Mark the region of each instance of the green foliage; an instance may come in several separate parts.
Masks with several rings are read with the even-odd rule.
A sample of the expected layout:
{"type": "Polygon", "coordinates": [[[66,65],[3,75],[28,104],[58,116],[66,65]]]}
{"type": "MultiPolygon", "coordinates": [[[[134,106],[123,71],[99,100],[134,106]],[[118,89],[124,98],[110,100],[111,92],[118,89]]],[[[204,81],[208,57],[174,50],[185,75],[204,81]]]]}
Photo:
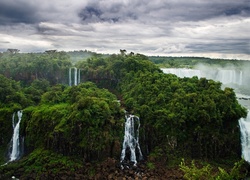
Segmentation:
{"type": "Polygon", "coordinates": [[[49,81],[48,81],[44,79],[41,80],[34,80],[31,84],[31,85],[25,88],[24,87],[24,92],[27,98],[28,99],[30,100],[29,105],[36,105],[40,103],[42,94],[49,90],[50,86],[49,81]]]}
{"type": "Polygon", "coordinates": [[[60,172],[64,172],[67,171],[69,175],[69,173],[74,174],[75,171],[81,168],[83,168],[83,164],[80,160],[73,157],[64,156],[60,154],[58,154],[52,151],[47,150],[40,148],[38,148],[24,158],[22,159],[17,163],[16,162],[10,163],[4,166],[0,167],[0,173],[3,174],[3,173],[9,176],[14,175],[17,170],[21,170],[21,176],[24,175],[24,177],[29,175],[30,174],[35,174],[37,178],[41,176],[41,175],[45,176],[45,177],[49,175],[50,176],[60,174],[60,172]]]}
{"type": "Polygon", "coordinates": [[[155,169],[155,167],[154,163],[150,162],[147,162],[146,167],[147,165],[147,169],[148,168],[151,170],[155,169]]]}
{"type": "Polygon", "coordinates": [[[140,118],[143,119],[142,130],[145,135],[145,141],[141,144],[148,144],[152,150],[160,144],[164,152],[172,152],[166,154],[180,153],[185,156],[198,157],[213,158],[229,156],[237,156],[232,152],[238,152],[240,145],[239,131],[237,127],[238,119],[246,116],[246,110],[240,106],[232,89],[229,88],[221,89],[221,83],[203,78],[199,79],[197,77],[189,78],[179,78],[174,75],[160,73],[142,72],[138,71],[137,73],[131,72],[126,75],[121,85],[122,93],[125,106],[132,112],[136,114],[140,114],[140,118]]]}
{"type": "Polygon", "coordinates": [[[65,78],[65,74],[67,74],[68,70],[72,65],[70,61],[70,57],[64,52],[49,51],[44,53],[18,53],[14,54],[4,53],[0,58],[0,73],[9,78],[19,81],[24,85],[30,84],[33,80],[44,79],[48,80],[51,84],[62,83],[66,83],[65,78]]]}
{"type": "Polygon", "coordinates": [[[220,167],[218,167],[218,171],[216,172],[213,171],[213,169],[210,164],[208,164],[199,168],[197,166],[194,161],[192,161],[190,166],[186,165],[184,160],[184,158],[179,166],[180,168],[184,173],[184,175],[183,177],[188,180],[202,180],[200,179],[207,180],[237,180],[246,178],[247,172],[242,172],[243,164],[244,164],[244,160],[242,160],[238,162],[235,163],[233,168],[228,172],[224,169],[220,167]]]}
{"type": "Polygon", "coordinates": [[[5,77],[2,75],[0,75],[0,107],[4,107],[7,106],[12,107],[10,106],[15,106],[15,104],[19,104],[24,106],[27,105],[27,100],[21,90],[21,87],[19,83],[11,79],[9,79],[5,77]]]}
{"type": "Polygon", "coordinates": [[[108,57],[104,58],[105,57],[93,57],[88,59],[87,62],[79,62],[76,66],[81,69],[82,69],[81,73],[83,74],[84,80],[89,80],[94,82],[98,84],[98,86],[107,88],[113,90],[111,91],[118,90],[119,90],[119,82],[123,81],[127,73],[132,72],[139,72],[137,71],[145,72],[149,71],[150,72],[160,72],[160,69],[158,68],[152,63],[148,60],[146,56],[139,54],[135,54],[131,53],[127,55],[123,53],[123,54],[116,55],[112,55],[108,57]]]}
{"type": "MultiPolygon", "coordinates": [[[[98,84],[99,87],[106,87],[122,96],[122,102],[128,111],[132,113],[139,114],[142,121],[143,144],[149,147],[151,153],[160,144],[163,151],[169,154],[180,153],[183,155],[194,157],[216,158],[230,156],[237,156],[235,152],[239,152],[240,143],[239,141],[237,124],[239,117],[246,117],[246,110],[239,105],[233,90],[229,88],[221,89],[221,83],[203,78],[199,79],[197,77],[181,79],[174,75],[164,74],[153,64],[149,62],[148,58],[142,55],[132,53],[128,54],[122,49],[120,55],[113,55],[107,58],[99,57],[92,57],[86,62],[78,64],[78,68],[81,68],[85,78],[98,84]]],[[[191,62],[196,63],[196,61],[191,62]]]]}
{"type": "Polygon", "coordinates": [[[121,118],[123,113],[115,96],[106,90],[97,88],[94,84],[89,82],[90,83],[84,83],[77,86],[67,87],[59,85],[55,86],[45,93],[43,95],[40,105],[31,109],[29,108],[24,110],[27,114],[28,119],[23,120],[26,125],[25,133],[26,135],[26,143],[30,150],[41,147],[45,147],[61,153],[65,155],[80,155],[84,157],[88,160],[95,155],[97,159],[102,157],[102,152],[111,152],[113,148],[113,142],[122,137],[122,129],[120,128],[122,124],[121,118]]]}
{"type": "Polygon", "coordinates": [[[202,57],[167,57],[161,56],[163,57],[157,56],[149,56],[149,60],[158,65],[159,66],[168,68],[172,67],[177,68],[191,68],[199,64],[203,64],[211,66],[217,66],[224,67],[228,65],[229,65],[240,68],[241,67],[245,67],[243,66],[249,64],[249,62],[248,61],[240,60],[234,60],[218,59],[214,59],[202,57]]]}
{"type": "Polygon", "coordinates": [[[194,161],[191,162],[191,166],[190,167],[185,164],[184,160],[183,160],[180,165],[180,169],[185,173],[183,177],[188,180],[200,180],[204,179],[205,180],[205,179],[210,180],[210,179],[212,180],[213,179],[211,173],[212,168],[209,164],[205,166],[204,166],[201,168],[197,168],[194,161]]]}
{"type": "MultiPolygon", "coordinates": [[[[151,169],[155,168],[154,160],[159,160],[165,156],[168,160],[174,156],[212,159],[232,157],[239,158],[240,146],[239,130],[237,127],[238,119],[246,116],[246,110],[239,105],[233,90],[229,88],[221,89],[221,83],[197,77],[189,78],[179,78],[175,75],[165,74],[144,55],[131,53],[127,54],[125,50],[121,50],[121,54],[106,57],[100,56],[94,56],[84,61],[76,63],[77,68],[81,68],[81,80],[85,82],[75,86],[69,87],[58,83],[66,83],[68,69],[71,65],[68,55],[64,52],[49,51],[45,53],[35,54],[2,54],[0,58],[0,73],[6,76],[0,75],[0,145],[5,149],[12,133],[11,120],[12,113],[23,108],[23,119],[21,123],[21,135],[25,137],[26,153],[29,155],[18,163],[9,164],[10,170],[3,173],[13,173],[17,167],[24,167],[26,173],[38,172],[42,174],[49,170],[56,174],[65,168],[74,171],[78,166],[67,157],[81,158],[82,161],[92,161],[114,156],[120,153],[120,143],[123,136],[124,115],[123,106],[128,111],[140,116],[141,122],[140,142],[143,152],[148,152],[152,161],[147,162],[147,167],[151,169]],[[5,77],[10,77],[21,82],[19,83],[5,77]],[[118,102],[117,96],[122,103],[118,102]]],[[[182,161],[181,167],[187,174],[187,179],[205,177],[211,173],[211,165],[206,165],[201,168],[197,168],[194,163],[189,167],[182,161]]],[[[223,179],[234,177],[240,177],[239,170],[242,165],[238,164],[230,173],[222,168],[218,168],[219,174],[215,177],[223,179]]],[[[95,173],[95,169],[90,169],[88,173],[91,177],[95,173]]]]}

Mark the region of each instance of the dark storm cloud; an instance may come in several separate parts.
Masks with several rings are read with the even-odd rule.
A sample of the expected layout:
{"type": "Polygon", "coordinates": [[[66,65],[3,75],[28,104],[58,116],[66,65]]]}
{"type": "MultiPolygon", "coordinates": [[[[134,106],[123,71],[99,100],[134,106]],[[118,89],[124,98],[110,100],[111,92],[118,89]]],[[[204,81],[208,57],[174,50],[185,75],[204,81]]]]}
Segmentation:
{"type": "Polygon", "coordinates": [[[101,19],[101,15],[104,13],[98,8],[93,6],[89,6],[85,7],[82,11],[82,12],[79,13],[79,15],[82,19],[84,21],[90,19],[95,19],[93,20],[98,19],[96,20],[100,19],[101,19]]]}
{"type": "Polygon", "coordinates": [[[235,15],[250,16],[250,7],[233,7],[229,8],[224,11],[225,15],[230,16],[235,15]]]}
{"type": "Polygon", "coordinates": [[[94,2],[90,3],[80,11],[78,15],[81,19],[82,21],[86,23],[93,22],[115,22],[122,21],[125,19],[135,19],[137,18],[135,14],[136,13],[131,12],[130,10],[125,4],[121,3],[114,3],[109,5],[109,4],[101,2],[92,3],[94,2]]]}
{"type": "Polygon", "coordinates": [[[3,0],[1,0],[0,3],[0,24],[4,25],[8,24],[23,23],[28,23],[28,24],[37,22],[38,19],[36,15],[36,6],[31,5],[27,0],[27,2],[23,1],[3,0]]]}
{"type": "Polygon", "coordinates": [[[118,1],[119,3],[115,2],[109,3],[112,1],[95,1],[90,3],[80,11],[79,16],[84,22],[93,22],[112,21],[133,20],[137,20],[145,22],[150,21],[167,21],[171,22],[180,21],[198,21],[215,18],[219,16],[230,16],[234,15],[245,16],[250,16],[250,1],[241,1],[237,2],[233,1],[222,1],[224,2],[216,1],[186,1],[182,0],[172,1],[160,1],[138,0],[132,1],[118,1]]]}

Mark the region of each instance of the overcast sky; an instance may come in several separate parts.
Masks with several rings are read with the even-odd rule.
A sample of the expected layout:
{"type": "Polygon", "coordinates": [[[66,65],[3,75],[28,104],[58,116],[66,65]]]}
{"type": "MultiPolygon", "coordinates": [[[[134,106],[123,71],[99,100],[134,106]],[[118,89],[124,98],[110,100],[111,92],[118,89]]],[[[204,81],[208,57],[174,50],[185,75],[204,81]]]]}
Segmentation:
{"type": "Polygon", "coordinates": [[[216,58],[246,59],[250,60],[250,0],[143,0],[42,0],[0,0],[0,51],[2,52],[9,48],[16,48],[21,50],[21,52],[41,52],[52,49],[63,50],[67,51],[74,50],[89,50],[101,53],[119,53],[119,49],[126,49],[128,53],[131,51],[148,55],[181,56],[202,56],[216,58]]]}

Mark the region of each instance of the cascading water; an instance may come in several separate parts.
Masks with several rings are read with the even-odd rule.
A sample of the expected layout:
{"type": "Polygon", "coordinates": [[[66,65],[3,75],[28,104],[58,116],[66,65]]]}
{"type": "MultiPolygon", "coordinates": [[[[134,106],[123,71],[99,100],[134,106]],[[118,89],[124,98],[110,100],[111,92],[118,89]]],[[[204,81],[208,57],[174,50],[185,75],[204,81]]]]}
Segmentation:
{"type": "Polygon", "coordinates": [[[126,151],[129,150],[130,154],[130,161],[134,163],[135,167],[137,163],[136,152],[140,153],[139,154],[139,160],[142,160],[143,157],[141,151],[139,143],[139,133],[140,121],[139,117],[132,115],[125,115],[125,120],[126,118],[125,125],[125,132],[124,137],[123,146],[121,154],[121,164],[125,159],[126,155],[126,151]],[[136,129],[136,133],[135,131],[136,129]]]}
{"type": "Polygon", "coordinates": [[[69,68],[69,86],[72,86],[71,77],[71,68],[69,68]]]}
{"type": "Polygon", "coordinates": [[[21,110],[17,112],[18,120],[16,124],[15,122],[15,118],[16,114],[14,112],[12,118],[13,134],[11,142],[11,147],[10,158],[9,156],[10,160],[8,161],[14,161],[21,157],[20,156],[22,151],[21,149],[21,145],[19,133],[20,129],[20,124],[22,117],[22,110],[21,110]]]}
{"type": "Polygon", "coordinates": [[[74,85],[77,85],[77,81],[78,83],[77,79],[78,75],[77,77],[77,68],[74,68],[74,85]]]}
{"type": "Polygon", "coordinates": [[[242,156],[245,160],[246,161],[250,163],[250,112],[249,110],[247,117],[245,118],[241,118],[239,121],[240,130],[241,134],[241,140],[242,152],[242,156]]]}
{"type": "Polygon", "coordinates": [[[80,69],[78,69],[75,67],[74,66],[73,70],[74,68],[73,77],[72,76],[72,68],[70,68],[69,69],[69,86],[72,86],[72,80],[73,78],[73,85],[75,85],[75,86],[79,84],[80,82],[80,69]]]}

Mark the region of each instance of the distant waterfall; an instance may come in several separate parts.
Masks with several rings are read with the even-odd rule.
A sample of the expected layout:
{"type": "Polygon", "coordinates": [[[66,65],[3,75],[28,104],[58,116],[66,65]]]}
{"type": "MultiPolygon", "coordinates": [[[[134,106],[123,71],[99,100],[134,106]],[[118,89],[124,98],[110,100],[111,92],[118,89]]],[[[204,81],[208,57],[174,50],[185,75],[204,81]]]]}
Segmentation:
{"type": "Polygon", "coordinates": [[[75,86],[79,84],[80,82],[80,69],[77,69],[75,66],[74,68],[70,68],[69,71],[69,86],[72,86],[72,78],[73,80],[73,85],[75,85],[75,86]],[[73,72],[73,77],[72,74],[72,70],[73,72]]]}
{"type": "Polygon", "coordinates": [[[240,130],[241,134],[241,140],[242,152],[242,156],[245,160],[246,161],[250,163],[250,112],[249,110],[247,117],[245,119],[243,118],[242,117],[239,121],[240,130]]]}
{"type": "Polygon", "coordinates": [[[123,145],[121,155],[121,164],[125,159],[126,155],[126,151],[128,150],[130,154],[130,161],[134,163],[135,166],[137,163],[136,152],[140,153],[139,154],[139,160],[141,160],[143,158],[140,147],[139,142],[139,133],[140,121],[139,117],[132,115],[126,115],[125,118],[126,119],[125,124],[125,131],[123,145]]]}
{"type": "Polygon", "coordinates": [[[71,68],[69,68],[69,86],[72,86],[72,81],[71,72],[71,68]]]}
{"type": "Polygon", "coordinates": [[[233,84],[242,85],[243,83],[243,72],[239,70],[221,69],[212,69],[210,68],[201,70],[197,69],[176,68],[162,68],[162,71],[167,74],[174,74],[182,78],[187,77],[191,77],[196,76],[199,78],[204,77],[208,79],[213,79],[213,80],[222,82],[224,84],[233,84]]]}
{"type": "Polygon", "coordinates": [[[22,117],[22,110],[21,110],[17,112],[18,120],[16,124],[15,121],[16,113],[13,113],[12,120],[13,131],[13,135],[11,141],[11,146],[10,157],[9,155],[10,160],[8,161],[14,161],[18,159],[19,158],[20,158],[22,152],[22,148],[21,148],[23,144],[23,142],[21,142],[21,139],[19,134],[20,128],[20,124],[22,117]]]}

